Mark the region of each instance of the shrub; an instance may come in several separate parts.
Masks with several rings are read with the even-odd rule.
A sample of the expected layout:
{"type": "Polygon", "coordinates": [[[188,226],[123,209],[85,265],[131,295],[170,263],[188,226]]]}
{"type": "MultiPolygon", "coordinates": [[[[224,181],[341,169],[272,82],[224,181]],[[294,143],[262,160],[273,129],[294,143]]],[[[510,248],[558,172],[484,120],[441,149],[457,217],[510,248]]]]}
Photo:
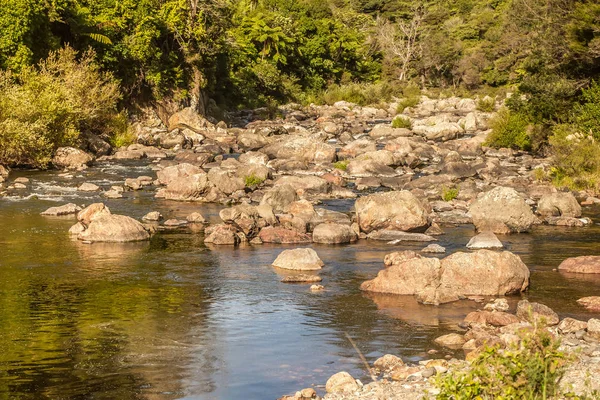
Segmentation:
{"type": "Polygon", "coordinates": [[[458,197],[459,192],[458,188],[453,188],[443,187],[442,190],[442,199],[447,202],[451,201],[456,198],[458,197]]]}
{"type": "Polygon", "coordinates": [[[483,98],[478,100],[477,105],[477,110],[484,112],[493,112],[495,108],[495,100],[492,98],[486,96],[486,97],[483,98]]]}
{"type": "Polygon", "coordinates": [[[245,186],[248,187],[257,186],[264,182],[264,179],[253,173],[249,175],[244,177],[245,186]]]}
{"type": "Polygon", "coordinates": [[[582,97],[584,103],[575,107],[575,111],[576,115],[575,119],[577,124],[584,134],[588,134],[597,140],[600,140],[600,83],[594,81],[591,86],[582,92],[582,97]]]}
{"type": "Polygon", "coordinates": [[[490,125],[492,129],[492,133],[487,138],[485,145],[496,148],[500,148],[504,147],[523,150],[531,150],[531,139],[528,130],[530,126],[529,120],[525,115],[511,111],[506,108],[502,108],[490,121],[490,125]]]}
{"type": "Polygon", "coordinates": [[[346,160],[341,160],[343,161],[338,161],[333,164],[334,168],[344,171],[346,171],[349,162],[346,160]]]}
{"type": "Polygon", "coordinates": [[[12,165],[26,165],[43,168],[47,166],[56,148],[63,146],[76,144],[80,132],[84,131],[111,136],[116,133],[114,126],[111,122],[117,115],[117,102],[120,98],[118,85],[111,75],[101,73],[98,66],[93,62],[94,55],[90,52],[84,53],[78,62],[76,58],[76,52],[70,48],[65,48],[52,54],[36,68],[30,67],[26,68],[18,75],[0,71],[0,163],[12,165]]]}
{"type": "Polygon", "coordinates": [[[593,136],[584,133],[574,125],[568,124],[556,125],[550,138],[550,143],[553,155],[553,167],[551,171],[551,175],[553,179],[553,183],[557,186],[567,187],[571,189],[600,189],[600,145],[593,136]]]}
{"type": "Polygon", "coordinates": [[[419,104],[420,100],[420,96],[412,96],[410,97],[406,97],[402,99],[398,102],[397,110],[395,110],[399,113],[403,113],[406,108],[413,107],[419,104]]]}
{"type": "Polygon", "coordinates": [[[441,400],[482,398],[483,399],[547,399],[553,397],[562,398],[557,384],[564,373],[569,358],[563,353],[558,350],[560,343],[556,340],[545,330],[525,334],[521,342],[503,351],[498,346],[485,348],[472,363],[469,370],[445,374],[437,378],[435,382],[440,391],[437,398],[441,400]]]}
{"type": "Polygon", "coordinates": [[[357,83],[351,83],[339,85],[331,85],[321,96],[323,104],[333,104],[339,101],[345,101],[363,106],[377,104],[379,104],[383,101],[390,101],[394,91],[392,86],[384,82],[382,83],[365,83],[361,84],[357,83]]]}
{"type": "Polygon", "coordinates": [[[412,128],[412,124],[411,120],[405,117],[402,116],[398,116],[393,119],[392,123],[392,127],[395,128],[403,128],[410,129],[412,128]]]}

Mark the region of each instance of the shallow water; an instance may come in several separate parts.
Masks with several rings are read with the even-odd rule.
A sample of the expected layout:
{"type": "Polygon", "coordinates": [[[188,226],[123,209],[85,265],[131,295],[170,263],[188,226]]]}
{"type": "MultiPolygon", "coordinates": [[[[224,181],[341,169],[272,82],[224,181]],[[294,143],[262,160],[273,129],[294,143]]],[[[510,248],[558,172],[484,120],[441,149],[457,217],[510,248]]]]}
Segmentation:
{"type": "MultiPolygon", "coordinates": [[[[134,163],[127,165],[105,165],[65,178],[54,172],[16,172],[10,177],[25,176],[31,178],[30,190],[15,192],[0,200],[0,398],[189,399],[273,399],[312,384],[323,384],[330,375],[344,369],[367,382],[367,374],[346,335],[351,337],[370,362],[386,352],[396,354],[409,361],[425,359],[435,337],[453,330],[468,312],[479,306],[473,302],[463,301],[437,307],[420,305],[410,297],[363,294],[358,288],[361,282],[374,276],[381,268],[384,255],[394,250],[423,248],[423,244],[396,246],[367,241],[345,246],[313,245],[327,266],[320,272],[326,291],[311,294],[307,286],[280,283],[284,272],[269,266],[279,252],[289,246],[206,247],[202,235],[179,231],[158,233],[149,243],[87,245],[68,239],[67,230],[75,222],[73,217],[42,217],[38,213],[51,206],[72,202],[79,204],[103,200],[96,194],[80,194],[73,189],[86,180],[106,187],[123,182],[124,177],[154,174],[148,165],[134,163]]],[[[564,316],[591,317],[574,302],[580,297],[600,294],[600,279],[564,275],[552,270],[566,257],[599,253],[600,225],[585,228],[539,227],[532,233],[501,238],[510,250],[520,255],[532,271],[531,289],[524,297],[545,303],[564,316]]],[[[154,201],[152,191],[127,192],[125,199],[105,200],[113,212],[140,218],[151,209],[161,211],[166,218],[182,217],[196,210],[216,221],[220,206],[154,201]]],[[[473,232],[472,226],[448,228],[438,242],[451,252],[463,249],[473,232]]],[[[354,201],[329,201],[323,206],[347,212],[354,201]]],[[[585,209],[586,215],[600,221],[600,209],[585,209]]],[[[442,348],[436,357],[448,354],[442,348]]],[[[512,305],[522,297],[511,297],[512,305]]]]}

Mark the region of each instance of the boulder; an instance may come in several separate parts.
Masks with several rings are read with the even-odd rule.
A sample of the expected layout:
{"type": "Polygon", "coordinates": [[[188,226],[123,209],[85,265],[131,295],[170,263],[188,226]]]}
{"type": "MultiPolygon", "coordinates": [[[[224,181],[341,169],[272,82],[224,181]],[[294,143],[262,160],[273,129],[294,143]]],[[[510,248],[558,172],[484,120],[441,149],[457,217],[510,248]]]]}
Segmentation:
{"type": "Polygon", "coordinates": [[[385,229],[372,232],[367,235],[368,239],[373,240],[386,241],[390,241],[390,244],[396,244],[402,242],[424,242],[435,241],[436,239],[432,236],[420,233],[412,233],[400,231],[388,230],[385,229]]]}
{"type": "Polygon", "coordinates": [[[316,194],[323,194],[329,192],[329,183],[325,179],[315,176],[282,176],[275,181],[275,186],[286,185],[292,186],[299,195],[316,194]]]}
{"type": "Polygon", "coordinates": [[[413,257],[380,271],[376,278],[365,282],[361,286],[362,290],[374,292],[404,295],[416,295],[419,301],[431,304],[437,304],[449,302],[472,295],[495,296],[523,292],[529,285],[529,271],[519,257],[509,252],[496,252],[488,250],[480,250],[472,253],[455,253],[441,260],[436,258],[413,257]]]}
{"type": "Polygon", "coordinates": [[[264,243],[291,244],[295,244],[308,243],[312,242],[310,236],[292,229],[287,229],[283,227],[275,227],[267,226],[269,227],[262,228],[258,236],[262,241],[264,243]]]}
{"type": "Polygon", "coordinates": [[[261,165],[266,166],[270,158],[266,154],[259,152],[255,152],[251,151],[240,155],[238,159],[239,162],[245,164],[261,165]]]}
{"type": "Polygon", "coordinates": [[[600,256],[580,256],[578,257],[568,258],[561,263],[558,268],[559,271],[570,273],[593,274],[600,274],[600,256]]]}
{"type": "Polygon", "coordinates": [[[362,232],[368,233],[377,230],[385,229],[390,230],[409,231],[419,229],[425,229],[429,225],[428,212],[420,201],[411,193],[407,191],[392,191],[394,192],[378,193],[362,197],[356,200],[355,207],[359,226],[362,232]]]}
{"type": "Polygon", "coordinates": [[[206,223],[206,219],[205,218],[201,213],[197,212],[193,212],[186,217],[186,220],[191,223],[199,223],[203,224],[206,223]]]}
{"type": "Polygon", "coordinates": [[[66,215],[77,214],[82,208],[72,203],[61,206],[55,207],[51,207],[41,213],[41,215],[52,216],[61,216],[66,215]]]}
{"type": "Polygon", "coordinates": [[[330,163],[336,160],[336,149],[334,146],[324,143],[313,137],[295,136],[287,136],[260,150],[268,155],[271,159],[293,159],[305,162],[314,163],[330,163]]]}
{"type": "Polygon", "coordinates": [[[466,246],[467,248],[475,250],[480,249],[498,249],[504,247],[496,235],[492,232],[483,232],[471,238],[466,246]]]}
{"type": "Polygon", "coordinates": [[[531,302],[523,300],[518,303],[517,307],[516,316],[521,319],[530,323],[551,326],[559,324],[559,318],[556,312],[541,303],[531,302]]]}
{"type": "Polygon", "coordinates": [[[270,189],[264,194],[262,199],[260,203],[262,205],[268,205],[272,207],[273,211],[278,212],[282,212],[286,211],[288,206],[292,203],[298,199],[296,191],[292,185],[286,184],[277,185],[270,189]]]}
{"type": "Polygon", "coordinates": [[[587,309],[594,312],[600,312],[600,296],[591,296],[587,297],[581,298],[577,300],[577,303],[583,306],[587,309]]]}
{"type": "Polygon", "coordinates": [[[177,129],[189,129],[195,132],[204,134],[208,131],[214,130],[214,125],[202,116],[192,107],[187,107],[170,116],[168,122],[168,130],[171,131],[177,129]]]}
{"type": "Polygon", "coordinates": [[[149,233],[145,230],[143,225],[134,219],[127,216],[108,214],[103,214],[93,218],[85,231],[81,232],[78,236],[79,240],[95,242],[128,242],[148,240],[150,237],[149,233]]]}
{"type": "Polygon", "coordinates": [[[558,193],[544,194],[538,202],[537,213],[545,217],[560,216],[577,218],[581,216],[582,210],[575,196],[571,193],[558,193]]]}
{"type": "Polygon", "coordinates": [[[443,347],[454,349],[460,349],[465,344],[466,340],[462,335],[455,333],[451,333],[439,337],[434,340],[435,343],[443,347]]]}
{"type": "Polygon", "coordinates": [[[600,339],[600,319],[592,318],[587,322],[587,330],[589,335],[597,339],[600,339]]]}
{"type": "Polygon", "coordinates": [[[380,372],[390,372],[400,366],[405,365],[401,358],[391,354],[386,354],[375,361],[373,365],[374,369],[380,372]]]}
{"type": "Polygon", "coordinates": [[[54,156],[52,160],[52,164],[57,168],[66,169],[81,169],[91,165],[94,160],[94,157],[82,150],[72,147],[62,147],[57,149],[54,156]]]}
{"type": "Polygon", "coordinates": [[[156,222],[156,221],[160,221],[163,217],[161,213],[157,211],[153,211],[148,213],[142,217],[142,220],[156,222]]]}
{"type": "Polygon", "coordinates": [[[4,182],[8,177],[9,175],[10,170],[9,168],[2,165],[0,165],[0,183],[4,182]]]}
{"type": "Polygon", "coordinates": [[[404,250],[406,251],[395,252],[387,254],[384,258],[384,262],[385,268],[396,264],[400,264],[408,260],[416,258],[423,258],[419,254],[414,251],[410,250],[404,250]]]}
{"type": "Polygon", "coordinates": [[[321,282],[322,280],[321,276],[316,275],[298,274],[293,274],[295,275],[290,275],[285,277],[280,281],[283,283],[314,283],[321,282]]]}
{"type": "Polygon", "coordinates": [[[512,314],[506,312],[498,311],[475,311],[470,313],[465,317],[464,322],[470,325],[473,324],[477,324],[497,326],[506,326],[511,324],[520,322],[519,318],[512,314]]]}
{"type": "Polygon", "coordinates": [[[324,264],[315,251],[310,248],[299,248],[297,249],[285,250],[281,252],[272,264],[273,266],[284,269],[297,270],[320,270],[324,264]]]}
{"type": "Polygon", "coordinates": [[[159,190],[154,197],[170,200],[185,201],[203,201],[205,196],[212,186],[210,184],[208,180],[207,175],[203,173],[190,176],[177,178],[169,182],[166,188],[159,190]]]}
{"type": "Polygon", "coordinates": [[[220,168],[213,168],[209,170],[207,175],[209,182],[218,189],[218,190],[226,195],[230,195],[236,191],[245,189],[245,182],[243,178],[238,176],[235,171],[228,170],[220,168]]]}
{"type": "Polygon", "coordinates": [[[397,175],[396,171],[392,168],[382,163],[372,159],[356,159],[349,162],[346,169],[347,174],[354,177],[363,177],[376,176],[378,177],[387,176],[389,177],[397,175]]]}
{"type": "Polygon", "coordinates": [[[99,191],[100,189],[100,187],[99,186],[92,183],[86,182],[82,184],[77,188],[78,191],[89,192],[99,191]]]}
{"type": "Polygon", "coordinates": [[[559,331],[563,334],[575,333],[579,331],[586,330],[587,328],[587,322],[578,320],[576,319],[567,317],[560,321],[557,327],[559,331]]]}
{"type": "Polygon", "coordinates": [[[225,224],[221,224],[212,226],[206,229],[205,234],[205,238],[204,243],[208,243],[216,245],[236,245],[241,241],[236,228],[230,225],[225,224]]]}
{"type": "Polygon", "coordinates": [[[313,233],[313,242],[317,243],[332,244],[340,244],[353,242],[359,239],[355,231],[348,225],[344,225],[333,223],[325,223],[315,226],[313,233]]]}
{"type": "Polygon", "coordinates": [[[490,231],[495,233],[504,234],[515,232],[525,232],[530,230],[531,226],[539,222],[525,201],[514,189],[505,187],[497,187],[479,196],[477,200],[471,205],[469,211],[472,217],[474,225],[479,232],[490,231]]]}
{"type": "Polygon", "coordinates": [[[111,214],[110,209],[102,203],[94,203],[80,211],[77,215],[77,220],[87,226],[96,218],[100,216],[105,215],[111,214]]]}
{"type": "Polygon", "coordinates": [[[326,389],[327,393],[351,393],[359,389],[359,385],[356,381],[348,372],[343,371],[335,374],[328,379],[326,383],[326,389]]]}
{"type": "Polygon", "coordinates": [[[187,163],[183,163],[163,168],[157,172],[157,179],[159,183],[163,185],[167,185],[172,182],[180,178],[185,178],[189,177],[193,175],[205,173],[202,169],[194,165],[187,163]]]}
{"type": "Polygon", "coordinates": [[[421,250],[421,252],[426,253],[436,253],[441,254],[446,252],[446,249],[442,246],[438,244],[430,244],[421,250]]]}

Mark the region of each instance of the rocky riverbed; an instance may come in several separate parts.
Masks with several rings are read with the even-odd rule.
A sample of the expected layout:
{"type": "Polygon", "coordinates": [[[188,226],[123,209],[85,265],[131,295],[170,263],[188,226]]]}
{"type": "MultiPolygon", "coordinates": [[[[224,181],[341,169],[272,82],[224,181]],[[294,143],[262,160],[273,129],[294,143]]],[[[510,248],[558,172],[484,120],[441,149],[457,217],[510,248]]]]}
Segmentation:
{"type": "MultiPolygon", "coordinates": [[[[513,239],[544,226],[565,230],[591,229],[595,222],[581,213],[600,203],[592,192],[560,192],[539,178],[549,167],[551,161],[508,149],[484,148],[491,113],[477,111],[477,100],[456,98],[433,100],[423,97],[417,106],[404,110],[402,117],[410,121],[411,128],[392,128],[398,104],[382,108],[361,107],[344,102],[329,106],[288,106],[280,108],[282,119],[263,119],[264,109],[232,114],[230,124],[210,122],[186,108],[163,122],[151,113],[135,124],[138,142],[125,148],[112,149],[102,139],[85,137],[79,148],[60,148],[52,162],[61,172],[53,173],[53,183],[42,188],[35,178],[0,166],[0,201],[20,201],[33,198],[64,201],[41,213],[49,217],[72,218],[72,226],[63,233],[74,240],[94,247],[102,243],[145,242],[169,232],[198,235],[210,250],[217,253],[236,246],[243,248],[267,246],[273,267],[284,275],[284,282],[310,283],[315,293],[329,288],[320,275],[327,266],[314,244],[358,246],[365,242],[390,249],[380,261],[381,272],[365,278],[359,288],[368,296],[414,296],[419,302],[433,307],[453,302],[527,293],[529,286],[538,284],[526,263],[510,249],[513,239]],[[115,211],[122,203],[137,202],[143,197],[145,209],[141,215],[125,215],[115,211]],[[453,243],[447,232],[465,226],[472,232],[467,243],[453,243]],[[110,177],[86,181],[88,171],[111,171],[110,177]],[[200,208],[212,204],[214,214],[209,216],[200,208]],[[412,251],[393,251],[401,246],[412,246],[412,251]],[[170,204],[157,210],[153,204],[170,204]]],[[[561,273],[600,277],[596,259],[578,259],[560,266],[561,273]]],[[[386,396],[387,390],[412,392],[415,383],[370,384],[358,390],[366,396],[386,396]]],[[[589,295],[578,306],[597,313],[598,301],[589,295]]],[[[346,247],[333,248],[327,252],[344,252],[346,247]]],[[[431,370],[425,362],[418,370],[431,370]]]]}

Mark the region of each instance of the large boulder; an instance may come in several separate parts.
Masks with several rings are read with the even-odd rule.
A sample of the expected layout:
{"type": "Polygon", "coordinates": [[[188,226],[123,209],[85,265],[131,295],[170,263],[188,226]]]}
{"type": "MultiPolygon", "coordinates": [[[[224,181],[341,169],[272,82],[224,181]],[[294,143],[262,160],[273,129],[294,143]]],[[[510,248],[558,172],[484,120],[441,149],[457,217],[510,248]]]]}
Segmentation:
{"type": "Polygon", "coordinates": [[[376,176],[380,177],[385,176],[393,176],[397,175],[394,169],[382,163],[372,159],[356,159],[349,162],[347,166],[346,171],[349,175],[356,177],[363,177],[376,176]]]}
{"type": "Polygon", "coordinates": [[[313,137],[295,136],[287,136],[260,150],[273,159],[292,159],[312,163],[330,163],[336,160],[336,149],[334,146],[324,143],[313,137]]]}
{"type": "Polygon", "coordinates": [[[260,203],[262,205],[268,205],[272,207],[273,211],[277,212],[277,211],[281,212],[286,211],[289,205],[294,202],[298,199],[297,193],[295,189],[292,185],[288,184],[281,184],[275,186],[267,191],[263,196],[260,203]]]}
{"type": "Polygon", "coordinates": [[[134,219],[127,216],[110,214],[103,214],[92,219],[87,229],[82,232],[77,236],[79,240],[95,242],[128,242],[148,240],[150,237],[149,233],[145,230],[143,225],[134,219]]]}
{"type": "Polygon", "coordinates": [[[580,217],[582,213],[582,209],[574,195],[571,193],[550,193],[542,196],[538,202],[537,213],[545,217],[561,216],[564,217],[572,217],[576,218],[580,217]]]}
{"type": "Polygon", "coordinates": [[[475,250],[480,249],[491,249],[502,248],[504,247],[496,235],[492,232],[482,232],[477,235],[471,238],[466,246],[467,248],[475,250]]]}
{"type": "Polygon", "coordinates": [[[356,232],[348,225],[344,225],[333,223],[325,223],[315,226],[313,233],[313,240],[315,243],[334,244],[338,244],[354,242],[358,239],[356,232]]]}
{"type": "Polygon", "coordinates": [[[161,189],[156,193],[155,197],[169,200],[186,201],[205,201],[205,196],[212,186],[211,186],[206,174],[196,174],[190,176],[177,178],[171,181],[166,188],[161,189]]]}
{"type": "Polygon", "coordinates": [[[525,321],[538,325],[546,325],[551,326],[559,324],[559,318],[556,312],[555,312],[547,306],[543,304],[534,302],[530,302],[526,300],[522,300],[517,304],[516,316],[525,321]]]}
{"type": "Polygon", "coordinates": [[[238,176],[235,171],[225,169],[221,168],[213,168],[209,170],[207,176],[209,181],[213,185],[221,192],[227,195],[230,195],[236,191],[245,189],[245,183],[244,179],[238,176]]]}
{"type": "Polygon", "coordinates": [[[299,176],[285,175],[287,176],[282,176],[275,181],[275,186],[284,185],[291,185],[295,189],[297,193],[306,194],[323,194],[329,192],[329,182],[322,178],[315,176],[299,176]]]}
{"type": "Polygon", "coordinates": [[[170,116],[168,122],[168,130],[171,131],[177,129],[189,129],[197,133],[201,133],[206,135],[207,131],[214,131],[214,125],[202,116],[192,107],[187,107],[170,116]]]}
{"type": "Polygon", "coordinates": [[[426,228],[429,224],[428,213],[422,203],[411,193],[407,191],[392,191],[394,192],[378,193],[362,197],[356,200],[355,205],[359,227],[364,232],[368,233],[377,230],[385,229],[390,230],[409,231],[426,228]]]}
{"type": "Polygon", "coordinates": [[[281,253],[278,256],[275,260],[272,265],[279,268],[294,270],[320,270],[324,264],[315,251],[310,248],[300,248],[296,249],[285,250],[281,253]]]}
{"type": "Polygon", "coordinates": [[[469,211],[472,217],[474,225],[479,232],[488,231],[501,234],[507,234],[513,232],[525,232],[530,230],[531,226],[539,222],[525,201],[514,189],[505,187],[497,187],[479,196],[477,200],[471,205],[469,211]]]}
{"type": "Polygon", "coordinates": [[[577,300],[577,303],[583,306],[590,311],[595,312],[600,312],[600,296],[589,296],[587,297],[581,298],[577,300]]]}
{"type": "Polygon", "coordinates": [[[189,177],[193,175],[204,173],[202,169],[194,165],[186,163],[179,164],[167,167],[157,172],[157,178],[159,183],[163,185],[167,185],[175,180],[179,178],[185,178],[189,177]]]}
{"type": "Polygon", "coordinates": [[[496,252],[488,250],[480,250],[472,253],[455,253],[443,259],[418,257],[405,259],[381,271],[375,279],[365,282],[361,285],[361,289],[366,291],[405,295],[416,295],[421,302],[432,304],[439,304],[457,300],[461,298],[474,295],[497,296],[522,292],[529,286],[529,270],[519,257],[509,252],[496,252]]]}
{"type": "Polygon", "coordinates": [[[343,371],[335,374],[328,379],[326,383],[326,389],[327,393],[352,393],[360,388],[356,380],[347,372],[343,371]]]}
{"type": "Polygon", "coordinates": [[[52,160],[52,164],[57,168],[66,169],[81,169],[85,168],[89,165],[94,161],[94,157],[82,150],[72,147],[62,147],[57,149],[54,156],[52,160]]]}
{"type": "Polygon", "coordinates": [[[580,256],[566,259],[559,265],[558,270],[564,272],[572,273],[593,274],[600,274],[600,256],[580,256]]]}

